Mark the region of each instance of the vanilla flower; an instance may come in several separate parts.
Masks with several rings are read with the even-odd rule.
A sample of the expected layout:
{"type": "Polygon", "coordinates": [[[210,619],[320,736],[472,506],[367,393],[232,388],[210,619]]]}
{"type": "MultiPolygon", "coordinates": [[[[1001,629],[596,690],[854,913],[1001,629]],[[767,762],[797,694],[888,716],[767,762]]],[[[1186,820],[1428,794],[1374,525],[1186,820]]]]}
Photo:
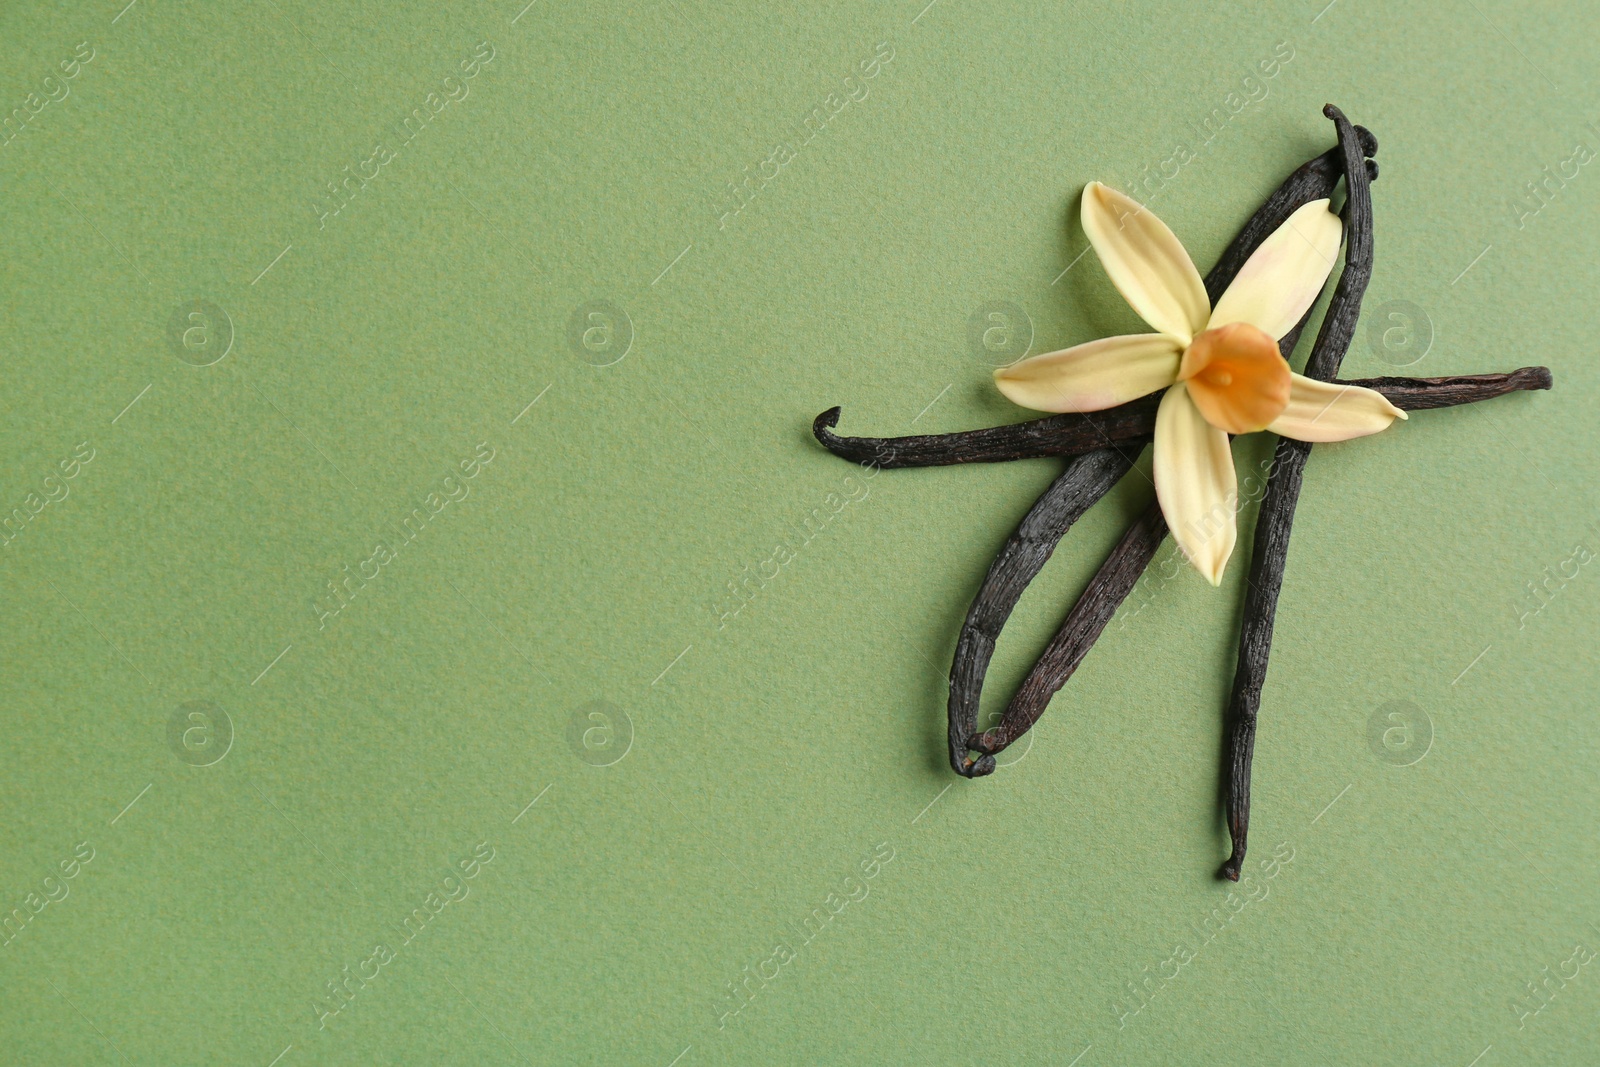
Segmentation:
{"type": "Polygon", "coordinates": [[[1137,314],[1157,332],[1111,337],[1030,358],[995,372],[1000,392],[1021,406],[1048,412],[1091,412],[1114,407],[1165,388],[1154,431],[1154,479],[1163,516],[1186,557],[1216,586],[1236,543],[1236,478],[1228,436],[1263,430],[1308,442],[1342,441],[1379,432],[1406,415],[1375,390],[1316,381],[1292,372],[1277,345],[1315,302],[1334,265],[1342,239],[1342,223],[1325,198],[1304,205],[1259,246],[1212,309],[1199,273],[1185,249],[1165,224],[1130,197],[1095,181],[1083,192],[1083,228],[1112,281],[1137,314]]]}

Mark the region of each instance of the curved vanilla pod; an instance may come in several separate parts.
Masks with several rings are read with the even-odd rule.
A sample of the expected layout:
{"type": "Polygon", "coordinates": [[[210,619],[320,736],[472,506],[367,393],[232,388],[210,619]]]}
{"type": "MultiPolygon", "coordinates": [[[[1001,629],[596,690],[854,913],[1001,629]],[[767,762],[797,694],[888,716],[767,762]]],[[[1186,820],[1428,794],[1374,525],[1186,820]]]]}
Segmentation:
{"type": "Polygon", "coordinates": [[[1065,684],[1138,581],[1169,532],[1158,502],[1153,502],[1124,532],[1012,699],[1000,724],[970,739],[967,746],[982,755],[978,762],[989,760],[1028,731],[1042,715],[1052,696],[1065,684]]]}
{"type": "Polygon", "coordinates": [[[991,755],[974,761],[967,756],[969,740],[976,732],[983,681],[1000,632],[1025,589],[1044,565],[1067,530],[1127,473],[1148,442],[1147,438],[1125,449],[1110,448],[1093,451],[1071,461],[1067,468],[1037,500],[1014,533],[1010,535],[991,564],[962,626],[949,677],[948,736],[952,768],[969,778],[992,773],[996,763],[991,755]]]}
{"type": "MultiPolygon", "coordinates": [[[[1227,818],[1233,850],[1219,872],[1228,880],[1239,881],[1247,846],[1252,758],[1259,706],[1270,653],[1276,607],[1283,579],[1294,515],[1311,444],[1284,437],[1278,441],[1272,471],[1257,519],[1229,716],[1227,818]]],[[[1335,377],[1354,333],[1362,299],[1373,267],[1373,220],[1369,178],[1356,132],[1342,112],[1329,103],[1323,113],[1335,123],[1344,160],[1347,191],[1344,213],[1346,261],[1306,367],[1305,376],[1329,382],[1335,377]]]]}
{"type": "Polygon", "coordinates": [[[817,416],[812,433],[823,446],[840,457],[886,469],[951,465],[976,462],[1000,462],[1029,458],[1077,455],[1151,434],[1161,393],[1157,393],[1114,408],[1092,413],[1066,413],[1009,425],[935,435],[923,435],[889,438],[845,437],[833,434],[841,409],[835,406],[817,416]]]}

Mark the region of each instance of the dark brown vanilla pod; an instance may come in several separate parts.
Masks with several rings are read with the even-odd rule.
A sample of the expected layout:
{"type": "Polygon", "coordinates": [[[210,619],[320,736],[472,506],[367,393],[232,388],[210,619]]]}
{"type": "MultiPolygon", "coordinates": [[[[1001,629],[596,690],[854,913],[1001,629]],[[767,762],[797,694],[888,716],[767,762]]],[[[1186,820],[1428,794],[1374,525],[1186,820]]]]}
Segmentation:
{"type": "Polygon", "coordinates": [[[1227,815],[1233,851],[1220,872],[1227,879],[1238,882],[1247,847],[1253,751],[1261,694],[1270,654],[1276,608],[1287,558],[1295,509],[1311,444],[1281,437],[1274,453],[1273,468],[1257,519],[1235,677],[1230,698],[1228,750],[1226,755],[1227,779],[1227,815]]]}
{"type": "Polygon", "coordinates": [[[1304,372],[1307,377],[1328,381],[1335,378],[1354,335],[1362,300],[1373,270],[1373,214],[1369,179],[1353,127],[1339,109],[1330,103],[1324,107],[1324,114],[1335,122],[1344,156],[1344,167],[1347,177],[1347,191],[1343,214],[1346,239],[1346,261],[1304,372]]]}
{"type": "MultiPolygon", "coordinates": [[[[1311,445],[1283,437],[1276,450],[1274,464],[1256,526],[1229,716],[1227,815],[1233,851],[1220,870],[1223,877],[1238,881],[1247,847],[1252,760],[1261,693],[1269,661],[1276,608],[1283,579],[1294,515],[1311,445]]],[[[1347,195],[1344,210],[1346,261],[1306,367],[1306,376],[1329,382],[1335,377],[1354,333],[1360,306],[1373,266],[1373,221],[1369,177],[1356,132],[1341,111],[1330,103],[1323,111],[1336,125],[1346,173],[1347,195]]]]}
{"type": "MultiPolygon", "coordinates": [[[[1100,412],[1056,415],[1011,425],[942,434],[887,438],[843,437],[833,433],[841,408],[832,408],[818,416],[812,429],[819,442],[836,456],[886,469],[952,465],[973,462],[999,462],[1051,456],[1070,457],[1121,442],[1129,442],[1153,433],[1160,393],[1100,412]]],[[[1510,372],[1428,378],[1383,377],[1367,379],[1336,379],[1336,384],[1372,388],[1403,410],[1421,410],[1473,403],[1521,390],[1549,389],[1552,381],[1547,367],[1526,367],[1510,372]]],[[[1282,351],[1292,352],[1299,329],[1282,339],[1282,351]]]]}
{"type": "Polygon", "coordinates": [[[1135,585],[1167,536],[1168,529],[1158,503],[1153,503],[1130,526],[1107,557],[1010,702],[1000,724],[972,738],[967,745],[992,765],[994,756],[1021,737],[1038,721],[1052,697],[1069,679],[1135,585]]]}
{"type": "Polygon", "coordinates": [[[1442,408],[1473,403],[1524,390],[1547,390],[1553,387],[1550,368],[1530,365],[1511,372],[1422,378],[1382,377],[1367,379],[1336,379],[1335,384],[1370,388],[1382,394],[1398,408],[1408,411],[1442,408]]]}
{"type": "Polygon", "coordinates": [[[1085,414],[1061,414],[1010,425],[943,434],[887,438],[843,437],[832,433],[841,409],[835,406],[817,416],[812,429],[818,441],[833,454],[857,462],[873,462],[880,468],[889,469],[1007,461],[1039,457],[1080,455],[1115,442],[1131,440],[1151,433],[1160,397],[1158,393],[1112,409],[1085,414]]]}
{"type": "Polygon", "coordinates": [[[974,762],[968,759],[967,742],[976,733],[983,681],[1000,632],[1028,584],[1037,575],[1071,525],[1108,492],[1131,467],[1148,441],[1142,440],[1123,449],[1099,449],[1074,459],[1037,501],[998,552],[971,605],[959,637],[949,679],[948,735],[952,768],[971,778],[994,772],[996,762],[989,756],[974,762]]]}

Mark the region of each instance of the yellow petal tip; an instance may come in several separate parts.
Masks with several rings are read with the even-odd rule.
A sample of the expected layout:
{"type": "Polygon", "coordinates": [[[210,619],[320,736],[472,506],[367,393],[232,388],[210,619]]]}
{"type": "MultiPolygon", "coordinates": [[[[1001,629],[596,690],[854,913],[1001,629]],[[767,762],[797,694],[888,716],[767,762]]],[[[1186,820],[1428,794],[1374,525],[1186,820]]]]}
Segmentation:
{"type": "Polygon", "coordinates": [[[1204,563],[1196,562],[1196,568],[1212,587],[1220,587],[1230,558],[1231,558],[1231,547],[1221,560],[1208,561],[1204,563]]]}

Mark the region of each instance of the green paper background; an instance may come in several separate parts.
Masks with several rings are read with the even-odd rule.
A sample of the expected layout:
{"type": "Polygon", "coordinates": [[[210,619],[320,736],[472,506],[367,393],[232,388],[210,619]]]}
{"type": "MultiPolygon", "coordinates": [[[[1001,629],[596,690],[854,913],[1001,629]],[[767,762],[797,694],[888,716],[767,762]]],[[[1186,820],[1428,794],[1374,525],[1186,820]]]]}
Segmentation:
{"type": "MultiPolygon", "coordinates": [[[[66,488],[0,550],[8,623],[0,632],[0,914],[30,916],[0,949],[0,1061],[19,1064],[944,1063],[1593,1063],[1600,994],[1594,721],[1596,478],[1598,170],[1562,161],[1600,145],[1594,11],[1575,3],[1271,3],[877,4],[265,3],[98,2],[0,12],[0,105],[32,117],[0,150],[1,508],[66,488]],[[1060,466],[1050,461],[862,475],[809,440],[812,416],[842,403],[842,433],[932,432],[1016,420],[968,339],[969,316],[996,300],[1026,311],[1036,352],[1138,327],[1091,254],[1074,216],[1085,181],[1131,187],[1183,144],[1199,154],[1150,201],[1205,268],[1288,169],[1332,143],[1330,99],[1378,135],[1377,267],[1347,375],[1437,374],[1551,365],[1556,389],[1417,417],[1378,438],[1316,449],[1300,507],[1258,737],[1249,890],[1221,884],[1220,743],[1247,553],[1216,592],[1164,553],[1014,761],[987,781],[957,781],[943,762],[945,672],[963,614],[995,550],[1060,466]],[[432,492],[462,491],[336,615],[312,607],[432,492]],[[634,335],[624,357],[592,353],[569,343],[569,319],[594,300],[623,310],[634,335]],[[397,154],[332,217],[314,205],[381,143],[397,154]],[[783,143],[796,152],[736,215],[727,191],[783,143]],[[83,41],[94,57],[35,115],[25,102],[83,41]],[[398,926],[442,884],[461,888],[408,944],[398,926]],[[445,104],[446,81],[487,40],[494,57],[445,104]],[[393,131],[436,90],[441,110],[409,144],[393,131]],[[760,570],[770,580],[731,618],[728,585],[760,570]],[[184,347],[168,326],[198,299],[208,310],[184,347]],[[443,481],[483,443],[494,458],[469,481],[443,481]],[[468,881],[443,881],[477,846],[494,856],[468,881]],[[801,122],[856,89],[809,144],[801,122]],[[393,957],[364,983],[354,975],[381,942],[393,957]],[[798,536],[796,556],[772,573],[773,546],[798,536]],[[84,442],[75,478],[44,482],[84,442]]],[[[1024,600],[1001,641],[985,706],[998,711],[1124,524],[1152,495],[1135,475],[1076,527],[1024,600]]],[[[1271,455],[1264,435],[1236,450],[1241,471],[1271,455]]]]}

